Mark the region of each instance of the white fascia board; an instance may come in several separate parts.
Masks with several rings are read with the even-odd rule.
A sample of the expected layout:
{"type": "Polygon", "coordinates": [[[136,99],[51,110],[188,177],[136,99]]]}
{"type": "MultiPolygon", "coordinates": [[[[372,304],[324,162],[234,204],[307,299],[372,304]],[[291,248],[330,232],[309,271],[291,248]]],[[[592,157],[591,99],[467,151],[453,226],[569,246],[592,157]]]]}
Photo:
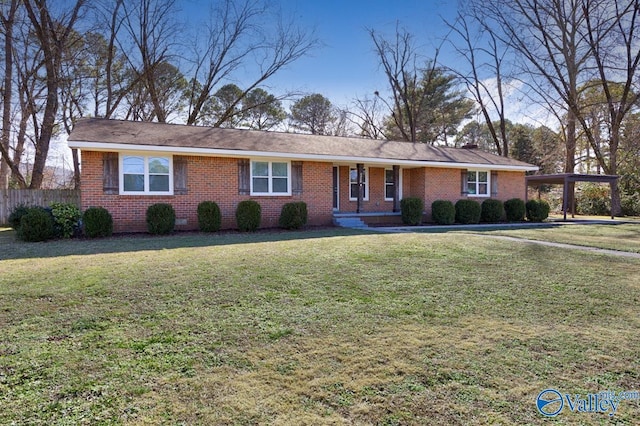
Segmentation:
{"type": "Polygon", "coordinates": [[[281,152],[251,151],[227,149],[182,147],[168,147],[149,145],[119,144],[96,142],[68,141],[68,147],[83,150],[130,152],[149,152],[171,154],[193,155],[219,157],[250,158],[272,158],[292,160],[304,160],[324,162],[345,163],[353,164],[358,163],[364,163],[372,165],[396,165],[408,167],[423,167],[483,170],[512,171],[538,171],[538,166],[519,166],[463,163],[432,161],[406,160],[369,157],[311,154],[304,154],[281,152]]]}

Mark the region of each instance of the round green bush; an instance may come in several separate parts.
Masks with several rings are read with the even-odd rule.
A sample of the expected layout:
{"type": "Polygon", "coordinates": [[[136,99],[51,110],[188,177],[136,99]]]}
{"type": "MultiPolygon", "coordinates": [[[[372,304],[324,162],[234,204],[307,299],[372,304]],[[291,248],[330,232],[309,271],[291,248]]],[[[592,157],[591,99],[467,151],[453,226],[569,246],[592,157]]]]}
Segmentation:
{"type": "Polygon", "coordinates": [[[504,207],[502,201],[498,200],[491,199],[487,199],[482,202],[481,208],[481,222],[491,223],[495,223],[500,221],[504,214],[504,207]]]}
{"type": "Polygon", "coordinates": [[[421,224],[423,215],[424,207],[424,202],[421,198],[415,197],[408,197],[404,198],[400,201],[401,215],[402,221],[404,224],[413,226],[421,224]]]}
{"type": "Polygon", "coordinates": [[[307,223],[308,217],[307,206],[305,202],[291,202],[283,205],[279,219],[279,226],[286,229],[298,229],[302,227],[307,223]]]}
{"type": "Polygon", "coordinates": [[[52,203],[50,207],[54,220],[54,230],[57,237],[66,238],[70,238],[80,229],[80,220],[82,216],[81,212],[75,204],[67,203],[52,203]]]}
{"type": "Polygon", "coordinates": [[[481,214],[481,205],[477,201],[468,199],[462,199],[457,201],[455,205],[455,219],[457,223],[464,224],[475,224],[479,223],[481,214]]]}
{"type": "Polygon", "coordinates": [[[111,214],[104,207],[90,207],[84,212],[83,217],[84,234],[89,238],[108,237],[112,235],[113,231],[113,220],[111,214]]]}
{"type": "Polygon", "coordinates": [[[199,230],[203,232],[216,232],[220,230],[221,226],[221,212],[219,206],[214,201],[203,201],[198,205],[197,210],[198,222],[199,230]]]}
{"type": "Polygon", "coordinates": [[[534,222],[541,222],[548,218],[550,210],[550,206],[546,201],[542,200],[529,200],[526,204],[526,215],[528,220],[534,222]]]}
{"type": "Polygon", "coordinates": [[[456,215],[455,207],[451,201],[445,200],[437,200],[432,203],[432,218],[435,223],[441,225],[452,225],[455,221],[455,213],[456,215]]]}
{"type": "Polygon", "coordinates": [[[27,214],[32,207],[27,206],[23,204],[20,204],[13,209],[8,218],[8,223],[13,229],[17,231],[19,229],[22,217],[27,214]]]}
{"type": "Polygon", "coordinates": [[[176,217],[174,208],[170,204],[164,203],[158,203],[148,207],[146,214],[146,220],[148,232],[157,235],[165,235],[170,233],[174,230],[176,217]]]}
{"type": "Polygon", "coordinates": [[[260,204],[252,200],[243,200],[238,205],[235,213],[237,225],[239,230],[245,232],[253,232],[259,228],[261,221],[261,208],[260,204]]]}
{"type": "Polygon", "coordinates": [[[640,216],[640,193],[621,193],[621,200],[622,214],[626,216],[640,216]]]}
{"type": "Polygon", "coordinates": [[[40,207],[31,207],[22,217],[20,221],[20,225],[17,231],[17,237],[25,241],[34,242],[45,241],[54,237],[54,221],[51,213],[40,207]]]}
{"type": "Polygon", "coordinates": [[[509,222],[520,222],[524,221],[525,216],[526,212],[525,202],[521,199],[517,198],[507,200],[504,204],[504,208],[506,216],[506,220],[509,222]]]}
{"type": "Polygon", "coordinates": [[[581,190],[576,197],[576,209],[579,214],[592,215],[609,215],[611,210],[610,199],[610,188],[607,186],[592,184],[582,185],[581,190]]]}

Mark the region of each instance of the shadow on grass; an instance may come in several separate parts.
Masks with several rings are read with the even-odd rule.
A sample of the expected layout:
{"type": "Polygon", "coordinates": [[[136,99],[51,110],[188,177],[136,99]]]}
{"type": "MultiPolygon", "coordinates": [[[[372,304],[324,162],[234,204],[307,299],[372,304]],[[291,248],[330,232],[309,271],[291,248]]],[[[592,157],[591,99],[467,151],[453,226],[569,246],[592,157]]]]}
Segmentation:
{"type": "Polygon", "coordinates": [[[155,236],[143,233],[137,234],[121,234],[109,238],[97,239],[84,239],[56,240],[37,243],[30,243],[17,240],[14,231],[10,229],[0,228],[0,260],[13,259],[41,258],[78,255],[88,255],[188,248],[283,241],[311,239],[372,234],[379,234],[373,231],[328,227],[330,228],[310,228],[298,231],[286,231],[278,229],[263,230],[253,233],[243,233],[231,231],[215,233],[185,232],[177,232],[167,236],[155,236]]]}

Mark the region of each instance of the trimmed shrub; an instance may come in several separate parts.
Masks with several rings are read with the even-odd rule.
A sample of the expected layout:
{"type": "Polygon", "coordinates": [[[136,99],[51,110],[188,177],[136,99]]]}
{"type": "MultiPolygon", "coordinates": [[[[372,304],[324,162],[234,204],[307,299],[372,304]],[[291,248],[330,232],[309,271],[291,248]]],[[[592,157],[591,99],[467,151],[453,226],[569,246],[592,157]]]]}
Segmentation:
{"type": "Polygon", "coordinates": [[[301,201],[302,202],[295,202],[287,203],[283,205],[279,219],[279,226],[286,229],[299,229],[307,223],[308,217],[307,207],[306,203],[301,201]]]}
{"type": "Polygon", "coordinates": [[[576,208],[578,213],[588,215],[609,215],[611,210],[610,201],[610,188],[607,186],[591,184],[586,184],[581,187],[581,191],[576,195],[576,208]]]}
{"type": "Polygon", "coordinates": [[[245,232],[253,232],[259,228],[261,221],[261,207],[259,203],[253,200],[244,200],[239,203],[236,210],[236,220],[239,230],[245,232]]]}
{"type": "Polygon", "coordinates": [[[89,238],[108,237],[112,235],[113,231],[113,220],[111,214],[104,207],[91,207],[84,212],[83,217],[84,234],[89,238]]]}
{"type": "Polygon", "coordinates": [[[157,235],[163,235],[171,233],[175,227],[175,221],[176,217],[174,208],[170,204],[164,203],[157,203],[148,207],[146,213],[146,220],[148,232],[157,235]]]}
{"type": "Polygon", "coordinates": [[[432,203],[432,218],[435,223],[441,225],[452,225],[455,221],[455,216],[456,212],[455,207],[451,201],[445,200],[437,200],[432,203]]]}
{"type": "Polygon", "coordinates": [[[502,201],[493,199],[487,199],[482,202],[481,209],[481,216],[480,218],[481,222],[494,223],[499,222],[502,218],[504,214],[504,207],[502,201]]]}
{"type": "Polygon", "coordinates": [[[622,214],[626,216],[640,216],[640,193],[636,193],[630,194],[622,192],[621,196],[621,200],[622,214]]]}
{"type": "Polygon", "coordinates": [[[79,234],[80,225],[80,221],[82,214],[76,205],[69,203],[52,203],[50,207],[52,216],[53,214],[55,235],[62,238],[71,238],[77,231],[79,234]]]}
{"type": "Polygon", "coordinates": [[[401,215],[402,221],[404,224],[413,226],[418,225],[422,222],[423,213],[424,209],[424,202],[421,198],[413,197],[404,198],[400,201],[401,215]]]}
{"type": "Polygon", "coordinates": [[[506,220],[509,222],[519,222],[524,221],[526,210],[525,202],[521,199],[517,198],[507,200],[504,204],[504,208],[506,216],[506,220]]]}
{"type": "Polygon", "coordinates": [[[17,230],[17,237],[25,241],[34,242],[45,241],[54,237],[54,221],[52,215],[46,210],[40,207],[31,207],[21,218],[19,227],[17,230]]]}
{"type": "Polygon", "coordinates": [[[546,201],[542,200],[529,200],[526,204],[526,215],[528,220],[534,222],[540,222],[544,221],[548,217],[550,210],[550,206],[546,201]]]}
{"type": "Polygon", "coordinates": [[[214,201],[203,201],[198,205],[197,210],[198,222],[199,230],[203,232],[216,232],[220,230],[221,226],[221,212],[219,206],[214,201]]]}
{"type": "Polygon", "coordinates": [[[456,202],[455,207],[455,219],[457,223],[464,224],[475,224],[479,223],[481,214],[481,207],[480,203],[474,200],[468,199],[461,199],[456,202]]]}
{"type": "Polygon", "coordinates": [[[32,207],[27,206],[23,204],[20,204],[13,209],[8,218],[8,223],[13,229],[17,231],[19,229],[22,217],[27,214],[32,207]]]}

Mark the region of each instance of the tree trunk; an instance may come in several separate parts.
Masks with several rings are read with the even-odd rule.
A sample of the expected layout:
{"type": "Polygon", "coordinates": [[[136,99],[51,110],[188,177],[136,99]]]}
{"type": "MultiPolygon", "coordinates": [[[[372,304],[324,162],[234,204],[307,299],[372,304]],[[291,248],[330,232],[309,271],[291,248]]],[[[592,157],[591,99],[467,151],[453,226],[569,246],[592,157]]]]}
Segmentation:
{"type": "Polygon", "coordinates": [[[0,189],[8,189],[9,183],[9,177],[11,169],[11,159],[9,154],[10,146],[11,111],[11,104],[13,89],[13,29],[14,19],[17,7],[17,0],[12,0],[9,11],[6,17],[2,16],[3,25],[5,29],[4,42],[5,53],[4,57],[5,67],[3,90],[3,104],[2,133],[0,143],[3,147],[0,151],[0,157],[3,157],[0,161],[0,189]]]}

